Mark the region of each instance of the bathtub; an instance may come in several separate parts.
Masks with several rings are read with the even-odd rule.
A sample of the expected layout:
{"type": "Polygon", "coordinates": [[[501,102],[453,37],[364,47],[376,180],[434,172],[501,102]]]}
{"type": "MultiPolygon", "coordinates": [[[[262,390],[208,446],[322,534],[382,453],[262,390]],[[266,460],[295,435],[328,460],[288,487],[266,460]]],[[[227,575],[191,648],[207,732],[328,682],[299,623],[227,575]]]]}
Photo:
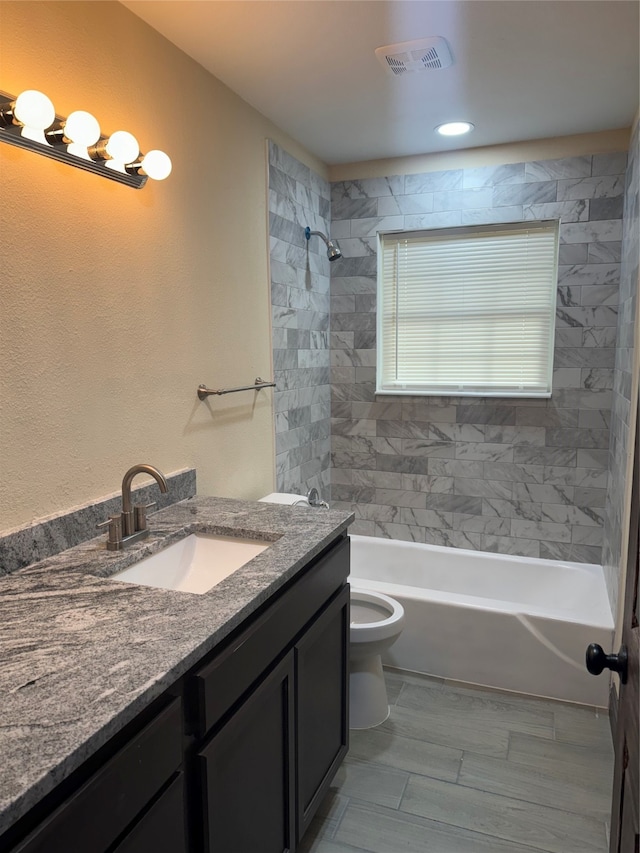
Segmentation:
{"type": "Polygon", "coordinates": [[[382,661],[390,667],[526,694],[604,707],[609,703],[609,681],[607,673],[595,678],[585,669],[585,651],[588,643],[597,642],[607,651],[611,650],[614,626],[601,566],[503,555],[364,536],[351,535],[351,584],[356,587],[382,592],[398,600],[405,609],[406,618],[404,631],[382,661]]]}

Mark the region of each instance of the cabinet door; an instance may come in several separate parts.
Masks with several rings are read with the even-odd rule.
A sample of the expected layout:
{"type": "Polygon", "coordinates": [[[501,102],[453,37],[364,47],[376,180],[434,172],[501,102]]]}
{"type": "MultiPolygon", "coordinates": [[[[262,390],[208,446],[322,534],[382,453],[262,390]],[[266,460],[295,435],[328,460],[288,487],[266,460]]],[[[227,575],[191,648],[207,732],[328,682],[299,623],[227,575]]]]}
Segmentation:
{"type": "Polygon", "coordinates": [[[320,615],[295,647],[297,700],[297,835],[298,841],[306,830],[348,749],[348,664],[349,642],[349,587],[347,584],[320,615]]]}
{"type": "Polygon", "coordinates": [[[199,754],[204,797],[205,849],[211,853],[285,853],[294,849],[294,730],[293,655],[291,651],[250,694],[199,754]]]}

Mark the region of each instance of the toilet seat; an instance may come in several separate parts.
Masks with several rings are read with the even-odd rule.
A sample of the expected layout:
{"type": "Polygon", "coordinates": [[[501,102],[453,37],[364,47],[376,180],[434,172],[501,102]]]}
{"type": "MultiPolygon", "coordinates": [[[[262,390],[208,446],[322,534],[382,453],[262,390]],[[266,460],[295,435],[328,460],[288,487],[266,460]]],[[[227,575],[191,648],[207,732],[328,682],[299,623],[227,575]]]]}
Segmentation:
{"type": "Polygon", "coordinates": [[[351,586],[351,616],[350,627],[351,643],[383,641],[398,634],[401,629],[404,618],[404,609],[400,603],[381,593],[361,589],[351,586]]]}

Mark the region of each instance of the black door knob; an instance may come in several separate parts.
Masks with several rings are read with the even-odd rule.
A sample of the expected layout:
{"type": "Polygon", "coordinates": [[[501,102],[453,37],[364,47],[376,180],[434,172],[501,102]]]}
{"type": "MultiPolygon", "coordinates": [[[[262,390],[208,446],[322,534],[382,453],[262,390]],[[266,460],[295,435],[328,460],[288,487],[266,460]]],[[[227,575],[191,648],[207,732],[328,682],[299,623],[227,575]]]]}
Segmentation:
{"type": "Polygon", "coordinates": [[[599,675],[606,668],[619,673],[622,684],[626,684],[628,671],[628,654],[626,646],[622,645],[618,654],[606,654],[599,644],[592,643],[587,647],[586,654],[586,666],[589,672],[594,675],[599,675]]]}

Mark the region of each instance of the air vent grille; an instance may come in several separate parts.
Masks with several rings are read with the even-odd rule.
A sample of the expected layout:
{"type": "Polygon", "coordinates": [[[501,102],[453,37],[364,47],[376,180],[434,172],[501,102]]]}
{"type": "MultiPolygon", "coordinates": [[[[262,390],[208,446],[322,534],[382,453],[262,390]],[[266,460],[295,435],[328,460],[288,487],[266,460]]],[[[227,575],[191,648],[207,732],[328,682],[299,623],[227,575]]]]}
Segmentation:
{"type": "Polygon", "coordinates": [[[424,39],[407,42],[381,47],[375,50],[376,56],[390,74],[394,76],[399,76],[418,71],[438,70],[446,68],[453,64],[453,58],[448,44],[444,38],[437,36],[424,39]]]}

